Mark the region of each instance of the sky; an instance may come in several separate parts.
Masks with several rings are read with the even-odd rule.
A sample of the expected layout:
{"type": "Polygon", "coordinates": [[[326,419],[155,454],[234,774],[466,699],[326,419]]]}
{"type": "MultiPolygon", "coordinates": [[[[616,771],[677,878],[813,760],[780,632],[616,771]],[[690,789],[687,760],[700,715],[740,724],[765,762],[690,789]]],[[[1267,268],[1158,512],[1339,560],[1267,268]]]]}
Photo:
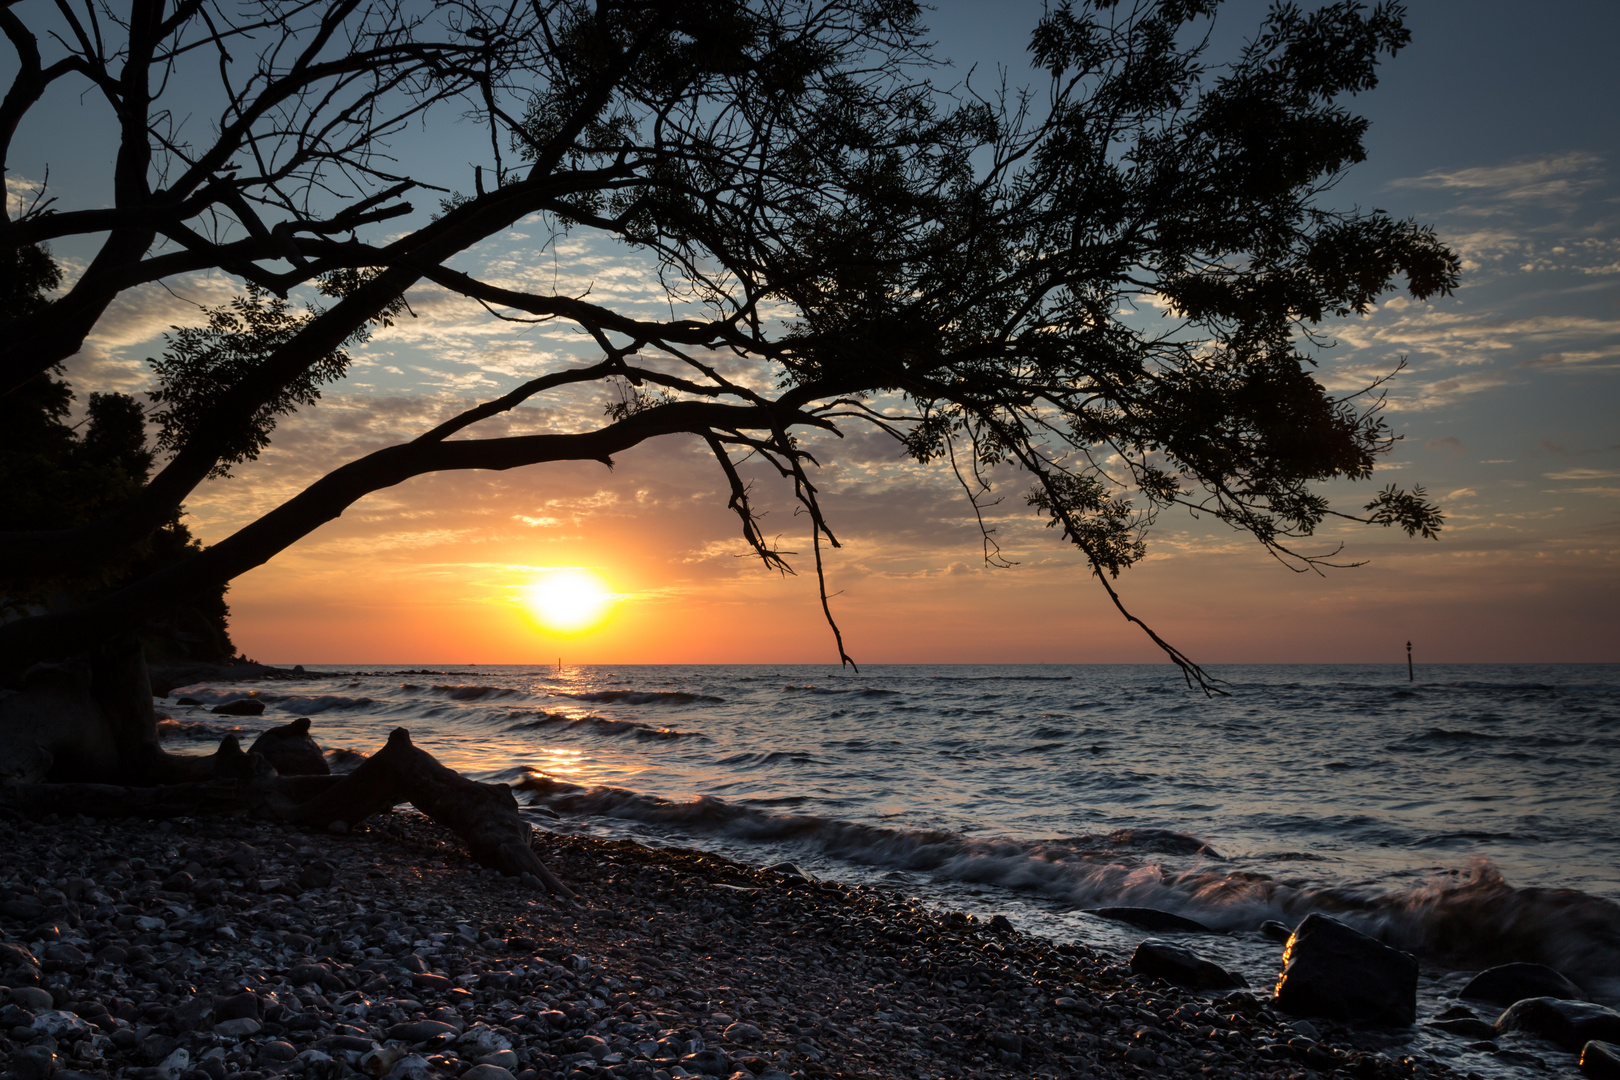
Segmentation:
{"type": "MultiPolygon", "coordinates": [[[[1296,575],[1245,538],[1182,516],[1162,515],[1149,538],[1149,557],[1118,580],[1127,605],[1200,663],[1402,662],[1409,639],[1419,662],[1620,661],[1620,145],[1620,91],[1607,50],[1620,31],[1620,7],[1566,0],[1555,6],[1425,0],[1408,15],[1415,41],[1352,106],[1371,120],[1368,161],[1351,172],[1330,199],[1429,222],[1463,256],[1464,282],[1453,296],[1421,304],[1393,296],[1368,316],[1331,324],[1319,374],[1328,387],[1350,393],[1407,360],[1388,390],[1388,420],[1401,439],[1372,482],[1329,489],[1349,509],[1387,482],[1423,484],[1448,515],[1437,543],[1357,527],[1323,532],[1322,545],[1363,566],[1296,575]]],[[[799,558],[800,576],[781,578],[746,558],[714,466],[700,445],[668,439],[622,454],[611,471],[594,462],[424,477],[377,494],[231,586],[232,634],[244,654],[273,663],[826,663],[837,655],[819,610],[804,520],[779,496],[766,523],[799,558]],[[567,570],[586,574],[608,597],[583,628],[535,609],[535,591],[567,570]]],[[[1023,484],[1011,479],[995,523],[1011,569],[986,568],[970,511],[947,474],[907,461],[883,438],[851,430],[817,476],[827,513],[844,546],[828,556],[829,588],[848,652],[859,662],[1162,663],[1162,653],[1114,610],[1078,556],[1021,509],[1023,484]]],[[[415,313],[359,350],[350,377],[282,426],[262,459],[202,488],[186,503],[192,529],[206,541],[222,538],[344,461],[397,441],[587,349],[564,329],[496,324],[474,306],[424,287],[408,295],[415,313]]],[[[165,331],[230,295],[225,279],[192,279],[122,299],[68,370],[78,389],[143,390],[165,331]]],[[[14,198],[47,175],[63,202],[96,203],[109,121],[76,93],[55,98],[20,130],[6,185],[14,198]]],[[[652,305],[660,295],[644,264],[573,237],[548,249],[523,223],[476,254],[480,271],[505,280],[588,285],[596,301],[652,305]]],[[[942,52],[976,80],[1031,79],[1022,49],[1042,5],[940,3],[931,19],[942,52]]],[[[454,130],[403,140],[400,157],[465,189],[478,140],[454,130]]],[[[576,428],[600,416],[600,401],[568,401],[496,421],[487,432],[576,428]]],[[[1257,26],[1265,5],[1244,1],[1222,14],[1216,41],[1236,41],[1257,26]]],[[[57,245],[70,273],[85,252],[57,245]]]]}

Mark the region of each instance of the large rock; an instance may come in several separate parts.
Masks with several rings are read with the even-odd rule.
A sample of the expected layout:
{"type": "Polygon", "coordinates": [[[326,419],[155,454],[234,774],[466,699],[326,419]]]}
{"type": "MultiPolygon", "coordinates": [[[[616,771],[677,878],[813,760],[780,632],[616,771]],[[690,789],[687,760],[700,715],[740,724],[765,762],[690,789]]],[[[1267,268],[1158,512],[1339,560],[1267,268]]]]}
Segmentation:
{"type": "Polygon", "coordinates": [[[213,714],[232,716],[255,716],[262,715],[265,710],[264,702],[251,698],[241,698],[215,706],[210,710],[213,714]]]}
{"type": "Polygon", "coordinates": [[[252,745],[249,752],[262,754],[281,776],[306,775],[328,775],[330,770],[321,749],[309,734],[311,721],[307,718],[299,718],[291,723],[271,728],[262,733],[252,745]]]}
{"type": "Polygon", "coordinates": [[[1228,971],[1211,961],[1183,947],[1155,939],[1147,939],[1139,944],[1130,962],[1131,970],[1136,973],[1160,979],[1195,990],[1207,990],[1245,988],[1249,985],[1242,976],[1228,971]]]}
{"type": "Polygon", "coordinates": [[[1620,1080],[1620,1046],[1607,1042],[1594,1040],[1586,1043],[1582,1049],[1579,1061],[1580,1072],[1594,1080],[1620,1080]]]}
{"type": "Polygon", "coordinates": [[[1464,987],[1459,996],[1466,999],[1481,1000],[1504,1006],[1529,998],[1547,997],[1571,1000],[1583,1000],[1586,996],[1580,988],[1557,971],[1544,965],[1532,963],[1510,963],[1488,969],[1478,974],[1464,987]]]}
{"type": "Polygon", "coordinates": [[[1610,1042],[1620,1041],[1620,1013],[1592,1003],[1565,1000],[1551,997],[1537,997],[1518,1001],[1508,1008],[1496,1021],[1495,1027],[1498,1034],[1516,1031],[1528,1032],[1545,1038],[1572,1052],[1578,1052],[1587,1041],[1596,1040],[1610,1042]]]}
{"type": "Polygon", "coordinates": [[[1386,945],[1338,921],[1315,913],[1298,925],[1284,951],[1284,965],[1272,998],[1279,1009],[1292,1015],[1400,1027],[1410,1026],[1415,1022],[1418,963],[1414,957],[1386,945]]]}

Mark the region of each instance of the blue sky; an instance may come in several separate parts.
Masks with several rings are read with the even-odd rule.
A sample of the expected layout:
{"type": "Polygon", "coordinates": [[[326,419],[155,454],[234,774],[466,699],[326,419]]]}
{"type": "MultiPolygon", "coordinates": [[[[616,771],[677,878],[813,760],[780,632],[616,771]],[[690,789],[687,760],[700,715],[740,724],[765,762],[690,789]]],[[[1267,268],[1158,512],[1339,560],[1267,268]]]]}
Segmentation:
{"type": "MultiPolygon", "coordinates": [[[[1620,254],[1620,81],[1613,77],[1620,4],[1566,1],[1555,5],[1429,0],[1408,13],[1415,40],[1353,106],[1372,120],[1368,161],[1351,172],[1331,199],[1428,221],[1464,256],[1465,280],[1455,296],[1423,305],[1393,300],[1368,317],[1328,328],[1339,346],[1320,357],[1323,381],[1346,392],[1408,360],[1388,394],[1390,422],[1404,437],[1376,482],[1424,483],[1451,518],[1438,545],[1345,530],[1348,554],[1370,565],[1321,578],[1296,578],[1238,539],[1185,520],[1162,520],[1147,564],[1123,578],[1127,599],[1181,647],[1203,660],[1395,660],[1406,637],[1422,640],[1434,660],[1620,660],[1620,254]]],[[[730,557],[738,548],[712,476],[683,448],[628,454],[613,474],[575,466],[521,476],[421,480],[371,500],[311,540],[236,584],[237,638],[255,656],[290,660],[491,660],[555,654],[555,644],[507,612],[517,576],[537,566],[594,565],[624,591],[620,615],[591,640],[568,643],[603,660],[826,659],[828,650],[808,582],[771,580],[730,557]],[[399,627],[429,618],[496,629],[470,636],[479,655],[434,655],[431,637],[380,629],[378,612],[404,609],[361,588],[361,576],[392,575],[420,600],[399,627]],[[676,647],[668,633],[698,606],[731,625],[676,647]]],[[[982,569],[964,510],[941,479],[900,463],[881,443],[858,441],[826,475],[830,509],[851,543],[832,565],[854,651],[873,660],[1154,660],[1154,651],[1118,620],[1072,558],[1026,517],[1008,516],[1003,534],[1022,565],[996,575],[982,569]]],[[[489,324],[473,308],[424,289],[411,297],[421,317],[379,337],[322,406],[289,422],[264,460],[192,499],[193,524],[205,538],[221,536],[342,460],[405,436],[468,399],[492,395],[548,362],[578,352],[577,337],[489,324]]],[[[105,201],[94,185],[111,154],[107,118],[76,94],[59,96],[20,130],[7,187],[15,193],[50,170],[52,191],[71,206],[105,201]]],[[[82,390],[144,386],[143,358],[161,348],[161,331],[228,295],[228,281],[200,278],[123,302],[71,369],[82,390]]],[[[658,294],[637,262],[575,242],[541,252],[538,232],[520,227],[475,257],[482,271],[513,280],[589,282],[596,298],[650,304],[658,294]]],[[[988,84],[1004,64],[1013,83],[1031,78],[1022,50],[1041,3],[941,3],[932,19],[942,51],[988,84]]],[[[482,142],[474,131],[438,128],[400,140],[401,157],[465,189],[482,142]]],[[[1216,42],[1239,41],[1257,26],[1266,5],[1239,1],[1221,15],[1216,42]]],[[[70,269],[85,252],[57,245],[70,269]]]]}

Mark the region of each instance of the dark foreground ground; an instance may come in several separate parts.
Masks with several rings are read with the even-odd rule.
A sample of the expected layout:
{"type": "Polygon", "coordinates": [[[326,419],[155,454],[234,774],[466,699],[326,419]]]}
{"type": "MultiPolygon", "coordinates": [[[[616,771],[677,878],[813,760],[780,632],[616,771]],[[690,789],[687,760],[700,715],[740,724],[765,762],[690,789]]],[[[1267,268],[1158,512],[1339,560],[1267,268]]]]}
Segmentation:
{"type": "Polygon", "coordinates": [[[396,812],[349,836],[306,834],[240,820],[0,822],[0,976],[0,1053],[10,1076],[202,1080],[360,1076],[494,1080],[802,1077],[1326,1077],[1382,1078],[1447,1075],[1443,1067],[1308,1041],[1264,1003],[1264,992],[1209,998],[1132,976],[1120,959],[915,906],[889,891],[854,889],[751,868],[698,852],[553,836],[537,838],[542,859],[581,892],[579,901],[555,902],[473,866],[444,833],[416,813],[396,812]]]}

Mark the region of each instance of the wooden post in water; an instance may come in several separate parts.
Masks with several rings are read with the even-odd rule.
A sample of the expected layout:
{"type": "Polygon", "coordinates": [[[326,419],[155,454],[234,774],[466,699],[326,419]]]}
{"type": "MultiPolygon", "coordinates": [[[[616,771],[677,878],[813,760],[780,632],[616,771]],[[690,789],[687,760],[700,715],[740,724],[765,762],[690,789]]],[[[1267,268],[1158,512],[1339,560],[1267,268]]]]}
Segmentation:
{"type": "Polygon", "coordinates": [[[1409,683],[1414,682],[1412,654],[1412,643],[1408,640],[1406,647],[1408,659],[1409,677],[1409,683]]]}

